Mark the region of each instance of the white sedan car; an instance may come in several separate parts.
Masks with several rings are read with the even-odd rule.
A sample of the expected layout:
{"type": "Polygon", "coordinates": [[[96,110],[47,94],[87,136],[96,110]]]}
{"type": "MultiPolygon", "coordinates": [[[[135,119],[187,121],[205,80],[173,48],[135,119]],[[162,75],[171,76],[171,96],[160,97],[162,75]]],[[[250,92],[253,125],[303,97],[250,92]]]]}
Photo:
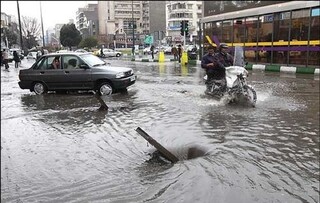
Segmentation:
{"type": "Polygon", "coordinates": [[[33,51],[31,52],[29,52],[27,56],[27,59],[36,59],[37,53],[38,52],[33,51]]]}
{"type": "Polygon", "coordinates": [[[113,50],[114,49],[110,49],[104,48],[103,51],[104,57],[119,57],[123,54],[121,52],[113,50]]]}
{"type": "MultiPolygon", "coordinates": [[[[147,54],[151,54],[151,49],[150,51],[151,47],[147,47],[143,49],[143,53],[144,55],[147,54]]],[[[159,51],[159,49],[155,47],[154,50],[154,54],[157,54],[159,51]]]]}

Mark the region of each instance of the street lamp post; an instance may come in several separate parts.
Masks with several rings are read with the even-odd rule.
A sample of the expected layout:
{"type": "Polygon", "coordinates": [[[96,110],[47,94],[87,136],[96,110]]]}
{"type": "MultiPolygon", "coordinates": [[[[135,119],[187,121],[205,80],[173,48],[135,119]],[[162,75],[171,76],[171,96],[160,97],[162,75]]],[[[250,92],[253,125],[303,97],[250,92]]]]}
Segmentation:
{"type": "Polygon", "coordinates": [[[133,4],[133,0],[132,1],[132,33],[133,39],[131,40],[133,40],[132,55],[134,58],[135,50],[134,52],[135,46],[134,31],[134,11],[133,4]]]}
{"type": "Polygon", "coordinates": [[[21,50],[23,50],[23,46],[22,33],[21,24],[20,13],[19,4],[17,0],[17,5],[18,17],[19,25],[20,39],[20,46],[21,50]]]}
{"type": "Polygon", "coordinates": [[[44,48],[45,45],[44,34],[43,21],[42,15],[42,11],[41,0],[40,2],[40,8],[41,20],[42,34],[43,38],[42,36],[43,46],[44,48]]]}

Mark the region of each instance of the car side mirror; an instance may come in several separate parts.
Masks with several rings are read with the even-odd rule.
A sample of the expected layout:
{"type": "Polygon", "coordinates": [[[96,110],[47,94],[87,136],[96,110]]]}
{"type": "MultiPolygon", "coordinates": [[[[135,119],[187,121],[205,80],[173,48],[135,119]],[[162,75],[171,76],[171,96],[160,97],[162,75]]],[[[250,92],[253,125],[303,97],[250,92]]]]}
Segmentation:
{"type": "Polygon", "coordinates": [[[81,64],[80,67],[82,69],[89,69],[89,66],[86,64],[81,64]]]}

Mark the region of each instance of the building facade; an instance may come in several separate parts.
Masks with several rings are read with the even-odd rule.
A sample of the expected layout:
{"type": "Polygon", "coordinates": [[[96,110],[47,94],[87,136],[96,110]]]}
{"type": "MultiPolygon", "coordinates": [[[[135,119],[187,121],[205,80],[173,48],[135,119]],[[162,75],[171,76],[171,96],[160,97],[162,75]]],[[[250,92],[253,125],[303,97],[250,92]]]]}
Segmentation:
{"type": "Polygon", "coordinates": [[[3,49],[5,47],[9,47],[9,45],[6,34],[5,30],[8,29],[9,29],[9,25],[11,24],[11,16],[6,14],[6,13],[1,12],[1,49],[3,49]]]}
{"type": "Polygon", "coordinates": [[[189,33],[191,37],[186,37],[186,44],[194,43],[198,39],[199,27],[199,21],[202,17],[202,7],[203,1],[167,1],[166,6],[166,35],[170,37],[173,43],[183,43],[183,37],[180,33],[181,20],[187,20],[189,25],[189,33]]]}
{"type": "Polygon", "coordinates": [[[148,21],[149,26],[145,33],[153,36],[154,42],[154,44],[158,45],[162,39],[166,37],[166,2],[164,1],[149,1],[149,7],[148,5],[149,11],[149,23],[148,21]]]}
{"type": "Polygon", "coordinates": [[[203,37],[201,41],[206,45],[211,44],[217,45],[222,42],[227,43],[230,47],[239,46],[243,46],[245,53],[245,60],[249,62],[256,63],[282,64],[288,66],[319,67],[320,59],[320,17],[320,8],[319,1],[222,1],[203,1],[203,12],[204,16],[201,20],[201,27],[203,31],[203,37]]]}
{"type": "Polygon", "coordinates": [[[76,13],[76,27],[80,32],[82,34],[82,38],[86,38],[89,36],[97,36],[99,33],[99,27],[98,8],[98,4],[89,4],[84,8],[79,8],[77,12],[76,13]]]}
{"type": "Polygon", "coordinates": [[[165,33],[165,6],[164,2],[160,1],[153,1],[155,2],[147,1],[98,1],[99,29],[99,35],[103,36],[108,45],[113,45],[114,44],[118,47],[131,47],[133,44],[133,35],[135,40],[135,45],[142,45],[145,35],[151,34],[155,34],[155,32],[165,33]]]}

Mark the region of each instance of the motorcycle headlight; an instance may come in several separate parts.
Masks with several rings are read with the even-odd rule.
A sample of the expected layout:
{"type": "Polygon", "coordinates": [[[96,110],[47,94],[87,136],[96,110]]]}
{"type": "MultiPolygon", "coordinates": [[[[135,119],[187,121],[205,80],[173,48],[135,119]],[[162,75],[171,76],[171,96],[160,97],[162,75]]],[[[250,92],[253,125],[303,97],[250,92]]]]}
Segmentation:
{"type": "Polygon", "coordinates": [[[121,78],[125,76],[125,73],[123,72],[118,73],[116,74],[116,78],[121,78]]]}

